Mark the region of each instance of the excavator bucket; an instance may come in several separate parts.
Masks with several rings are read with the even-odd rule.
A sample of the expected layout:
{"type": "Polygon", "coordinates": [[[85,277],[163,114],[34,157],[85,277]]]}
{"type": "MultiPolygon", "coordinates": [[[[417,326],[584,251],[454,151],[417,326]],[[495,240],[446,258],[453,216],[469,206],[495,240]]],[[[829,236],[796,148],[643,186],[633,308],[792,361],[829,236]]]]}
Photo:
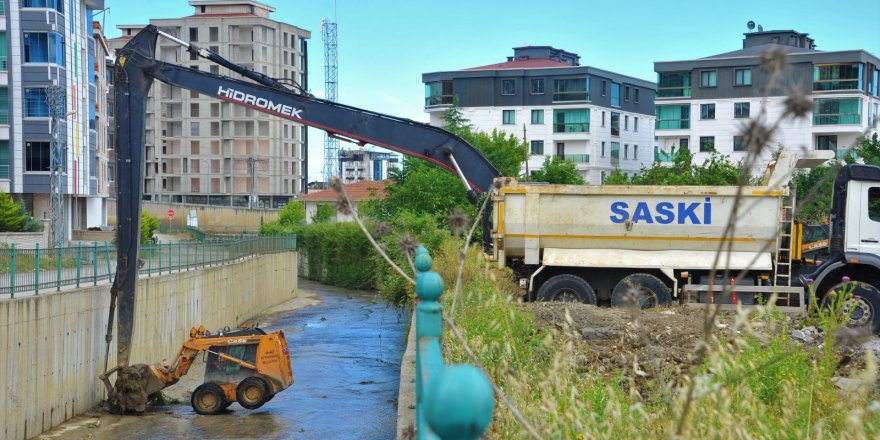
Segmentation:
{"type": "Polygon", "coordinates": [[[132,413],[141,413],[145,411],[149,396],[171,385],[162,380],[148,364],[136,364],[128,367],[116,367],[101,375],[100,377],[108,391],[108,403],[110,411],[117,414],[132,413]],[[115,371],[116,379],[115,385],[110,385],[110,377],[115,371]]]}

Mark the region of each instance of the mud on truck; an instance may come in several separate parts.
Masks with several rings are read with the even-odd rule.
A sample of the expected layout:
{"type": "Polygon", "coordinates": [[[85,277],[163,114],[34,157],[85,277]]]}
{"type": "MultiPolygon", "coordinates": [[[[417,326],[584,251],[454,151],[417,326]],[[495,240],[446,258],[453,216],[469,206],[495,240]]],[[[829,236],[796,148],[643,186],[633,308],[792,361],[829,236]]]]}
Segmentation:
{"type": "Polygon", "coordinates": [[[803,225],[797,222],[795,191],[789,182],[795,169],[819,166],[833,157],[830,151],[797,152],[787,150],[768,166],[759,186],[595,186],[528,184],[501,177],[493,202],[492,257],[501,267],[508,266],[517,274],[529,300],[568,301],[617,306],[636,303],[643,308],[679,303],[716,303],[729,308],[774,300],[781,310],[803,311],[809,300],[810,287],[820,302],[831,292],[842,290],[844,275],[854,282],[853,298],[844,305],[852,326],[869,326],[876,333],[880,328],[880,167],[854,164],[844,166],[834,182],[831,216],[830,255],[820,264],[804,258],[803,225]]]}

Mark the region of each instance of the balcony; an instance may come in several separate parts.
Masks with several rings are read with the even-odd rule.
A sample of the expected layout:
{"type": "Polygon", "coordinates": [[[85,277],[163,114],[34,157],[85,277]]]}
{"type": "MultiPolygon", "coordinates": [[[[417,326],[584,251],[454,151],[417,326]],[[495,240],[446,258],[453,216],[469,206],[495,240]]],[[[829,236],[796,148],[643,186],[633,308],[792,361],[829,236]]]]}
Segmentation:
{"type": "Polygon", "coordinates": [[[659,130],[676,129],[690,129],[689,119],[658,119],[655,123],[655,129],[659,130]]]}
{"type": "Polygon", "coordinates": [[[565,154],[564,158],[577,164],[586,164],[590,162],[590,154],[565,154]]]}
{"type": "Polygon", "coordinates": [[[813,125],[834,125],[857,124],[861,124],[861,115],[858,113],[837,113],[835,114],[814,114],[813,119],[813,125]]]}
{"type": "Polygon", "coordinates": [[[590,124],[578,122],[579,123],[554,123],[553,128],[553,133],[589,133],[590,129],[590,124]]]}

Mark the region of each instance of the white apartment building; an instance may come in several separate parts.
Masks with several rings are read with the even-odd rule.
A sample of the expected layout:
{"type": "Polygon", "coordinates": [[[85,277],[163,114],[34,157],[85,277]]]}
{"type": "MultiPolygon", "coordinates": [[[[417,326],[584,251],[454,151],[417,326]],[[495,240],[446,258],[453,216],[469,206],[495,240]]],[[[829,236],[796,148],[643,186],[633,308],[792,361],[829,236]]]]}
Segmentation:
{"type": "Polygon", "coordinates": [[[456,102],[463,114],[477,130],[488,132],[498,130],[527,140],[531,154],[521,170],[523,174],[540,169],[548,156],[559,156],[574,162],[578,170],[588,183],[600,184],[605,176],[618,167],[623,173],[634,174],[653,161],[655,83],[587,66],[579,66],[579,55],[547,46],[514,47],[514,55],[505,62],[456,71],[436,72],[423,74],[426,91],[425,107],[432,125],[443,126],[442,113],[456,102]]]}
{"type": "Polygon", "coordinates": [[[696,155],[695,160],[704,160],[712,149],[738,160],[746,155],[741,133],[743,125],[766,109],[767,122],[780,121],[778,130],[765,148],[763,158],[755,167],[762,170],[771,155],[777,148],[835,150],[841,156],[864,135],[876,134],[879,109],[880,59],[864,50],[816,51],[814,42],[808,35],[790,30],[745,33],[743,49],[695,60],[654,63],[658,78],[656,106],[656,127],[658,154],[665,157],[674,147],[686,146],[696,155]],[[760,68],[760,57],[767,49],[778,48],[787,53],[788,65],[774,87],[769,87],[770,79],[760,68]],[[814,108],[810,116],[798,119],[784,118],[786,93],[794,89],[813,100],[814,108]]]}

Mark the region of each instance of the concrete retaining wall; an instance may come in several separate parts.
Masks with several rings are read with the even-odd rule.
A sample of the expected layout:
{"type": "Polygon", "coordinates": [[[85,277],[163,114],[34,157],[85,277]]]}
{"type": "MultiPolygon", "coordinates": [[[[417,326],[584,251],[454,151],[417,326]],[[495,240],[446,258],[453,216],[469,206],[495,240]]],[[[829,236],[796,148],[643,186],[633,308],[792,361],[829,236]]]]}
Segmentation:
{"type": "MultiPolygon", "coordinates": [[[[104,387],[97,377],[104,369],[105,335],[109,305],[109,283],[95,287],[11,300],[0,301],[0,434],[0,439],[29,439],[98,404],[105,396],[104,387]]],[[[189,333],[190,327],[204,324],[211,330],[236,325],[268,308],[294,298],[297,292],[296,253],[280,253],[255,257],[233,264],[139,280],[131,363],[151,363],[174,356],[189,333]]],[[[115,339],[111,346],[110,366],[115,364],[115,339]]]]}

